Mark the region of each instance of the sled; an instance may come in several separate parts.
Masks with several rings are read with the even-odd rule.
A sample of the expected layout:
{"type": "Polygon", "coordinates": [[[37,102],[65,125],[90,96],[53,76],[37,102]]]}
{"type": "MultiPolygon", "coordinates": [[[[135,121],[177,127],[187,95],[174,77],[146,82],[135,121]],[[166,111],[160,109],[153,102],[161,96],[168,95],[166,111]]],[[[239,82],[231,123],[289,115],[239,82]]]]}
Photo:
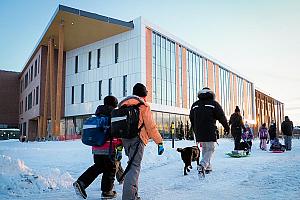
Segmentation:
{"type": "Polygon", "coordinates": [[[225,153],[225,155],[227,155],[231,157],[237,158],[246,157],[250,156],[250,154],[244,151],[240,152],[236,152],[232,151],[232,152],[225,153]]]}
{"type": "Polygon", "coordinates": [[[269,152],[273,153],[283,153],[285,151],[279,150],[274,150],[269,152]]]}

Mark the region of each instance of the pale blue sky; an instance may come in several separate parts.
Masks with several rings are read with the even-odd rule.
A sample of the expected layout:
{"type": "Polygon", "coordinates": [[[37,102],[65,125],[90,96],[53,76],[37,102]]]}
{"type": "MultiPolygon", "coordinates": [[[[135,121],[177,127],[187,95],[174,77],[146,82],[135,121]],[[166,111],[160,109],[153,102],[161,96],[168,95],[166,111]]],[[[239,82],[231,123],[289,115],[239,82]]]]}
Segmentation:
{"type": "Polygon", "coordinates": [[[182,1],[168,0],[153,0],[149,1],[137,0],[81,0],[67,0],[63,1],[53,0],[0,0],[0,69],[16,71],[21,71],[25,63],[53,14],[59,3],[64,5],[126,21],[129,21],[140,16],[144,17],[150,21],[224,63],[254,82],[256,86],[285,103],[285,111],[295,123],[300,125],[300,72],[300,1],[296,0],[189,0],[182,1]]]}

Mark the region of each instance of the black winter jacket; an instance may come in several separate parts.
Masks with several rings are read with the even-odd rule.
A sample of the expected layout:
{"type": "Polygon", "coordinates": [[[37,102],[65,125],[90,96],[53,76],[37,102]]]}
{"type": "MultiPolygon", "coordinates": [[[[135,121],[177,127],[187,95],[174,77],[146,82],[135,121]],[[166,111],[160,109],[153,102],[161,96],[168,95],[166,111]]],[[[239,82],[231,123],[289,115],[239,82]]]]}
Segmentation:
{"type": "Polygon", "coordinates": [[[270,140],[274,140],[276,137],[276,123],[272,124],[271,124],[269,128],[269,132],[270,140]]]}
{"type": "Polygon", "coordinates": [[[245,129],[243,122],[242,117],[238,112],[237,114],[236,112],[232,114],[229,121],[229,125],[231,125],[231,135],[234,137],[241,136],[242,132],[242,129],[246,130],[245,129]]]}
{"type": "Polygon", "coordinates": [[[190,111],[190,115],[191,127],[195,134],[197,143],[198,142],[215,142],[217,139],[216,133],[217,129],[216,124],[216,120],[218,120],[223,126],[228,133],[229,129],[229,128],[226,117],[222,108],[217,101],[214,100],[214,96],[210,93],[203,93],[198,96],[199,100],[193,103],[193,104],[190,111]]]}
{"type": "Polygon", "coordinates": [[[289,120],[286,120],[282,122],[281,126],[281,130],[283,134],[284,135],[288,136],[292,136],[293,126],[293,122],[289,120]]]}

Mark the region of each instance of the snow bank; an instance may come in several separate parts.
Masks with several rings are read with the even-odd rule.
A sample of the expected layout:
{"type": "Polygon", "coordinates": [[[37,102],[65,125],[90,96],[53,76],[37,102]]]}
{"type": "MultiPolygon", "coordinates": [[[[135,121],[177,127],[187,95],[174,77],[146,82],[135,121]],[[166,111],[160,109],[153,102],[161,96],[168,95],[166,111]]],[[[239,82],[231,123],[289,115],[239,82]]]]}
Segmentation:
{"type": "Polygon", "coordinates": [[[19,159],[12,159],[11,157],[4,155],[0,155],[0,183],[1,181],[0,190],[0,194],[7,194],[13,196],[17,196],[21,197],[30,194],[35,193],[33,194],[54,190],[58,190],[62,188],[69,188],[74,180],[68,172],[62,173],[58,168],[53,168],[49,170],[48,174],[44,175],[40,174],[39,172],[35,172],[25,165],[24,161],[19,159]]]}

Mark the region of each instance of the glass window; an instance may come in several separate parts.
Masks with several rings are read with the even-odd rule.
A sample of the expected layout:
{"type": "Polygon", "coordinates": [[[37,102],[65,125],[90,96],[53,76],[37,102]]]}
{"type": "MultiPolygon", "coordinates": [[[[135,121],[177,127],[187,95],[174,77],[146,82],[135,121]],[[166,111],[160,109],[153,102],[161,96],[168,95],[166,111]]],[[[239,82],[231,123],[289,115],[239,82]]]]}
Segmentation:
{"type": "Polygon", "coordinates": [[[76,56],[75,59],[75,73],[78,73],[78,56],[76,56]]]}
{"type": "Polygon", "coordinates": [[[27,111],[28,106],[28,102],[27,97],[26,95],[25,102],[25,111],[27,111]]]}
{"type": "Polygon", "coordinates": [[[88,55],[88,70],[91,70],[91,64],[92,56],[92,52],[90,51],[88,55]]]}
{"type": "Polygon", "coordinates": [[[84,84],[81,84],[81,103],[84,103],[84,84]]]}
{"type": "Polygon", "coordinates": [[[103,99],[102,98],[102,80],[100,80],[98,84],[100,84],[98,86],[99,96],[99,100],[103,99]]]}
{"type": "Polygon", "coordinates": [[[30,81],[34,80],[33,79],[33,64],[31,67],[31,72],[30,81]]]}
{"type": "Polygon", "coordinates": [[[111,79],[110,77],[109,82],[108,95],[112,95],[112,77],[111,79]]]}
{"type": "Polygon", "coordinates": [[[115,46],[115,63],[118,63],[119,59],[119,43],[116,43],[115,46]]]}
{"type": "Polygon", "coordinates": [[[34,73],[34,77],[38,76],[37,75],[37,60],[35,60],[35,66],[34,73]]]}
{"type": "Polygon", "coordinates": [[[25,90],[27,88],[28,84],[28,71],[25,76],[25,90]]]}
{"type": "Polygon", "coordinates": [[[29,111],[32,107],[32,91],[28,96],[28,109],[29,111]]]}
{"type": "Polygon", "coordinates": [[[123,78],[123,97],[126,97],[127,95],[127,75],[124,75],[123,78]]]}
{"type": "Polygon", "coordinates": [[[39,86],[37,86],[36,89],[36,106],[39,102],[39,86]]]}
{"type": "Polygon", "coordinates": [[[75,96],[74,91],[74,86],[72,86],[72,90],[71,99],[71,104],[74,104],[74,94],[75,96]]]}
{"type": "Polygon", "coordinates": [[[100,66],[101,53],[101,49],[98,49],[97,52],[97,68],[101,67],[100,66]]]}

